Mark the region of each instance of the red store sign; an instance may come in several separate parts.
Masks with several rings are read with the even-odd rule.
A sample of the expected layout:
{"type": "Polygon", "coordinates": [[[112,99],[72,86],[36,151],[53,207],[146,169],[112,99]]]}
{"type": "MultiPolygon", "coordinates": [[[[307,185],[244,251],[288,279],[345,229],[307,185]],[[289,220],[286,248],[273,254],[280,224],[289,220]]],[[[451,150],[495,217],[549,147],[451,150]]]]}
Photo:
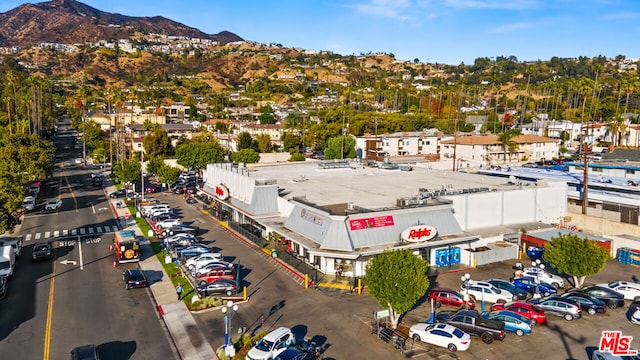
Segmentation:
{"type": "Polygon", "coordinates": [[[230,197],[228,188],[224,185],[220,184],[215,187],[215,195],[221,200],[226,200],[230,197]]]}
{"type": "Polygon", "coordinates": [[[411,242],[418,242],[427,241],[433,239],[437,234],[437,230],[435,227],[426,225],[418,225],[409,228],[405,230],[401,233],[401,238],[406,241],[411,242]]]}

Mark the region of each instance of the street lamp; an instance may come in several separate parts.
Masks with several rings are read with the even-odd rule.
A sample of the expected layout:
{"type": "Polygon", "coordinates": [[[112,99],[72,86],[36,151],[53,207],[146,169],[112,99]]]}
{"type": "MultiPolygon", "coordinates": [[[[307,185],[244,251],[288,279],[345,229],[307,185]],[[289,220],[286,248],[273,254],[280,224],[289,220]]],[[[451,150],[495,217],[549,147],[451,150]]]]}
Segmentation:
{"type": "Polygon", "coordinates": [[[464,297],[465,303],[465,307],[468,311],[469,307],[468,303],[469,299],[469,294],[468,290],[470,279],[471,277],[469,273],[465,273],[462,277],[461,275],[461,279],[464,289],[465,287],[465,293],[464,297]]]}
{"type": "Polygon", "coordinates": [[[235,356],[235,349],[231,341],[231,335],[232,325],[231,323],[233,316],[238,310],[238,306],[233,303],[234,302],[230,300],[222,307],[221,311],[225,314],[224,318],[225,332],[225,345],[224,343],[225,354],[230,357],[235,356]]]}

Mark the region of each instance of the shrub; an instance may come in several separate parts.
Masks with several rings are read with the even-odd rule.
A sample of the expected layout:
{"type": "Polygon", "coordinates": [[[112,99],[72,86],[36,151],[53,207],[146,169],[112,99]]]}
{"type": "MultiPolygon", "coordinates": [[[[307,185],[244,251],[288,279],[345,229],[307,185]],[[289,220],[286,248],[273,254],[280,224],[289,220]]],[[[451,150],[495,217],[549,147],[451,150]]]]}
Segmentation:
{"type": "Polygon", "coordinates": [[[304,155],[300,153],[293,153],[290,158],[289,160],[290,162],[299,161],[305,161],[306,159],[304,155]]]}
{"type": "Polygon", "coordinates": [[[191,304],[191,310],[203,310],[208,308],[220,306],[222,305],[222,301],[220,298],[212,297],[204,297],[192,303],[191,304]]]}

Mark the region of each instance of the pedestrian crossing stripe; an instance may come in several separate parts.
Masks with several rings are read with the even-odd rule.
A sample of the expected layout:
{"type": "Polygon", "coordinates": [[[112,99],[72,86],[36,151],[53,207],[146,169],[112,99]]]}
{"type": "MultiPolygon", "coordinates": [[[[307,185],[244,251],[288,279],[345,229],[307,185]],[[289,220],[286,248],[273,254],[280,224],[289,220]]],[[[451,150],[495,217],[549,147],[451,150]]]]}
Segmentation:
{"type": "Polygon", "coordinates": [[[118,225],[114,225],[110,226],[106,225],[105,226],[101,226],[82,228],[59,230],[47,231],[43,233],[42,232],[25,234],[24,237],[24,241],[27,242],[32,240],[36,240],[69,236],[75,236],[79,235],[92,234],[96,233],[97,234],[115,232],[119,231],[118,225]]]}

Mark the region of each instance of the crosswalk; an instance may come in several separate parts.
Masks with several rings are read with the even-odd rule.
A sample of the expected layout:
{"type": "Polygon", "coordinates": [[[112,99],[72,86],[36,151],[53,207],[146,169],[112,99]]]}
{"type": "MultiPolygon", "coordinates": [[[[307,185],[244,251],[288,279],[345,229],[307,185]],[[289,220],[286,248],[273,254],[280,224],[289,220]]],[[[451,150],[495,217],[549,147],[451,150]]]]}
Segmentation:
{"type": "Polygon", "coordinates": [[[109,233],[119,231],[118,226],[114,225],[107,225],[103,226],[87,227],[59,230],[46,231],[42,232],[30,233],[24,235],[24,241],[27,242],[33,240],[42,240],[52,238],[71,236],[85,235],[98,234],[109,233]]]}

